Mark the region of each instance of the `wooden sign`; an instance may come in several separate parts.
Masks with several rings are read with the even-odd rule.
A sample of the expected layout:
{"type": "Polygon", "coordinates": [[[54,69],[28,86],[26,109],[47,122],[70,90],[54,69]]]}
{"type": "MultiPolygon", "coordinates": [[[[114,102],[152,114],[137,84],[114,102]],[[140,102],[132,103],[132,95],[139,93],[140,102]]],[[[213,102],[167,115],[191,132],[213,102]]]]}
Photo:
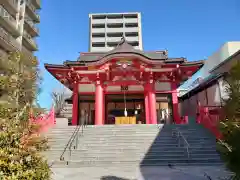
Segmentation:
{"type": "Polygon", "coordinates": [[[128,90],[128,86],[121,86],[121,91],[127,91],[128,90]]]}

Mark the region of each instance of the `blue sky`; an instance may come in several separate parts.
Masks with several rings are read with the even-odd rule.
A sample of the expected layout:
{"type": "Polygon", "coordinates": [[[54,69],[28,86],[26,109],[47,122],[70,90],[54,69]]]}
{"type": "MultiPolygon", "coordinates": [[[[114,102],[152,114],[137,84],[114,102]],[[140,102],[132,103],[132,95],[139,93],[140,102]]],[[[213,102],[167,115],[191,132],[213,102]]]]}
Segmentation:
{"type": "Polygon", "coordinates": [[[39,102],[41,106],[47,108],[51,106],[51,99],[50,94],[52,90],[60,87],[60,85],[43,67],[43,63],[61,64],[66,60],[76,60],[80,52],[84,52],[88,51],[89,26],[88,13],[115,12],[142,12],[142,18],[143,44],[145,50],[157,50],[168,49],[170,57],[186,57],[189,61],[205,59],[215,51],[223,44],[228,41],[240,41],[240,0],[145,0],[123,0],[119,1],[107,0],[90,0],[86,1],[80,0],[42,0],[41,21],[39,25],[40,31],[40,36],[37,40],[39,44],[39,52],[36,53],[40,61],[40,65],[43,77],[42,89],[43,91],[39,97],[39,102]]]}

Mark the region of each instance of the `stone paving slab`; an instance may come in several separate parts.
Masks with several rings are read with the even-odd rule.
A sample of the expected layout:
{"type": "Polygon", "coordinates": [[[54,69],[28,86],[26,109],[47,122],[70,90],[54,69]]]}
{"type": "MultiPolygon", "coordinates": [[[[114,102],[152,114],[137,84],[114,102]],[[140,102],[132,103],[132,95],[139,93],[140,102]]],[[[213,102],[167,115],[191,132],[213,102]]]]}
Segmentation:
{"type": "Polygon", "coordinates": [[[67,179],[76,180],[131,180],[205,180],[209,179],[203,174],[206,173],[214,180],[219,180],[219,177],[229,177],[230,173],[226,172],[224,168],[215,166],[195,167],[175,167],[171,168],[167,167],[134,167],[128,166],[130,167],[95,167],[73,168],[53,168],[53,177],[52,175],[53,180],[63,180],[67,179]]]}

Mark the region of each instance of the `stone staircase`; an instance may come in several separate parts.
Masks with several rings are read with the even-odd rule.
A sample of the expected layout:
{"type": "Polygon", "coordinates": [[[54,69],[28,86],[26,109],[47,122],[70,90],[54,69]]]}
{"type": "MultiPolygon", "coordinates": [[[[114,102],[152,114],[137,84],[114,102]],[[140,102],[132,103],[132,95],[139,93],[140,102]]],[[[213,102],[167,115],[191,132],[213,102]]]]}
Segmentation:
{"type": "Polygon", "coordinates": [[[126,168],[129,169],[138,167],[141,169],[145,167],[162,167],[170,169],[177,167],[194,167],[206,166],[222,168],[224,169],[223,164],[218,153],[216,151],[216,142],[214,137],[204,128],[200,125],[117,125],[106,125],[104,126],[88,126],[82,130],[73,126],[65,127],[57,127],[51,130],[48,134],[49,138],[50,150],[46,154],[53,169],[60,168],[104,168],[112,168],[114,167],[122,169],[126,168]],[[63,159],[59,160],[62,154],[63,159]],[[71,141],[69,141],[71,136],[73,137],[71,141]],[[72,134],[75,130],[75,135],[72,134]]]}

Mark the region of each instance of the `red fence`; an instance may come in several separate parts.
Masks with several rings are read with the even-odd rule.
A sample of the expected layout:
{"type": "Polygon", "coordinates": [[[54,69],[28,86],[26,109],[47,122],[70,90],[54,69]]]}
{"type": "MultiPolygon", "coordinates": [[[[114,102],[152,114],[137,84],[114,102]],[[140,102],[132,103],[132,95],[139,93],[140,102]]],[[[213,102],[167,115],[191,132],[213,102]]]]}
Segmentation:
{"type": "Polygon", "coordinates": [[[203,124],[204,127],[208,129],[215,135],[217,139],[221,139],[222,137],[222,136],[218,128],[218,125],[221,119],[222,116],[223,118],[223,111],[222,107],[218,106],[198,106],[197,121],[197,123],[199,123],[203,124]]]}
{"type": "Polygon", "coordinates": [[[39,133],[46,132],[49,128],[53,127],[56,123],[55,116],[54,108],[51,108],[50,112],[47,114],[42,114],[36,117],[31,117],[30,119],[31,123],[35,124],[41,127],[39,129],[38,131],[39,133]]]}

